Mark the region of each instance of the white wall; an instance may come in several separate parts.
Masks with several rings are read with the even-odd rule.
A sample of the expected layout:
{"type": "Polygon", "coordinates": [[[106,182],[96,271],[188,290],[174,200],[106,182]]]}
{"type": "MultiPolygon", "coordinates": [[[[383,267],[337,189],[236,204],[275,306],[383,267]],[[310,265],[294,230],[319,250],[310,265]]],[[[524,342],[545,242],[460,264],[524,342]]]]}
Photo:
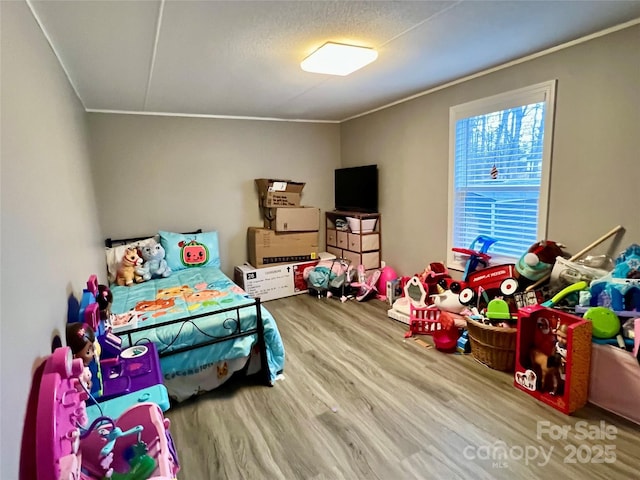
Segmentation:
{"type": "Polygon", "coordinates": [[[155,233],[160,229],[172,231],[188,231],[198,228],[219,230],[222,270],[232,276],[233,266],[246,262],[246,231],[249,226],[262,226],[254,178],[282,178],[306,183],[302,198],[302,204],[333,210],[333,171],[339,166],[340,144],[339,125],[286,122],[143,116],[89,113],[93,169],[95,174],[100,223],[106,235],[114,239],[155,233]]]}
{"type": "Polygon", "coordinates": [[[103,274],[102,237],[136,235],[166,229],[216,228],[221,233],[223,268],[229,274],[233,266],[246,260],[246,227],[261,224],[253,178],[284,177],[307,182],[302,203],[327,210],[333,208],[333,170],[340,166],[379,163],[380,173],[384,258],[403,273],[412,273],[445,256],[447,219],[448,110],[453,105],[557,77],[558,81],[556,123],[548,238],[564,241],[574,252],[618,223],[628,231],[612,250],[640,240],[639,191],[640,165],[637,141],[640,136],[639,26],[449,88],[342,125],[85,114],[24,2],[1,2],[1,157],[2,214],[1,251],[1,415],[0,478],[17,479],[21,432],[31,373],[39,358],[49,353],[52,336],[65,328],[68,295],[78,294],[90,272],[103,274]]]}
{"type": "Polygon", "coordinates": [[[103,265],[99,261],[99,233],[93,187],[89,169],[85,113],[25,2],[1,2],[1,206],[2,210],[1,251],[1,310],[0,323],[1,345],[1,414],[0,479],[17,479],[24,413],[33,369],[42,357],[50,353],[53,335],[64,331],[69,296],[80,294],[88,276],[103,265]]]}
{"type": "Polygon", "coordinates": [[[342,124],[341,158],[344,166],[378,163],[380,172],[380,208],[383,218],[383,258],[401,274],[412,274],[421,270],[431,262],[446,260],[447,234],[449,107],[459,104],[552,79],[557,79],[555,129],[552,165],[547,238],[565,243],[570,253],[575,253],[619,224],[625,226],[626,234],[615,241],[608,241],[592,253],[616,254],[631,243],[640,243],[640,150],[638,146],[640,129],[640,26],[636,26],[456,85],[342,124]]]}

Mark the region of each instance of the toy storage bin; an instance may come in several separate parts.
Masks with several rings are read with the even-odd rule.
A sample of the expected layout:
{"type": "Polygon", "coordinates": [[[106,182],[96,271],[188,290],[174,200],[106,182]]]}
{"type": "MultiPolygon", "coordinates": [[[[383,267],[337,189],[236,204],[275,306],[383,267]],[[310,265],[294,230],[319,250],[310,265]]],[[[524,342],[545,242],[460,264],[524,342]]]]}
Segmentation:
{"type": "Polygon", "coordinates": [[[635,357],[629,352],[616,346],[592,343],[592,351],[589,382],[588,402],[614,413],[640,425],[640,365],[635,357]]]}
{"type": "Polygon", "coordinates": [[[468,334],[471,345],[471,354],[477,360],[493,369],[512,372],[515,367],[515,360],[517,333],[517,328],[496,327],[491,325],[487,325],[471,319],[467,319],[467,326],[468,334]]]}
{"type": "Polygon", "coordinates": [[[354,233],[370,233],[374,231],[377,220],[377,218],[365,218],[361,219],[359,218],[346,216],[349,228],[353,234],[354,233]],[[360,226],[362,223],[362,232],[360,230],[360,226]]]}

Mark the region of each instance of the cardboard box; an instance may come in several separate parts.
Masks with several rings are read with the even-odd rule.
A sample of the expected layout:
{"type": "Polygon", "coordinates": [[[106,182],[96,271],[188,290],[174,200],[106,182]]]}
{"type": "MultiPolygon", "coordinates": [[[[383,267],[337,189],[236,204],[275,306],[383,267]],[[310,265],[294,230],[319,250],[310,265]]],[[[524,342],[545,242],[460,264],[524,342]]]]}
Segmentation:
{"type": "Polygon", "coordinates": [[[279,207],[296,207],[300,206],[301,196],[305,183],[295,182],[288,180],[265,179],[255,179],[256,184],[259,192],[259,204],[264,207],[268,208],[279,207]]]}
{"type": "Polygon", "coordinates": [[[235,267],[234,272],[234,282],[241,287],[250,295],[254,297],[260,297],[261,301],[267,301],[299,294],[304,293],[308,291],[308,287],[303,275],[306,268],[314,268],[320,261],[336,257],[325,252],[320,252],[319,259],[312,261],[280,265],[262,268],[259,269],[247,264],[235,267]]]}
{"type": "Polygon", "coordinates": [[[307,292],[308,288],[303,276],[304,269],[308,267],[315,267],[319,260],[314,261],[280,265],[263,268],[256,268],[250,265],[246,265],[236,266],[234,270],[234,281],[250,295],[253,297],[260,297],[261,301],[267,301],[307,292]]]}
{"type": "Polygon", "coordinates": [[[319,237],[318,232],[280,233],[268,229],[253,227],[249,227],[247,235],[248,252],[248,256],[250,264],[257,268],[273,265],[313,260],[318,259],[319,243],[319,237]]]}
{"type": "Polygon", "coordinates": [[[590,371],[592,325],[590,321],[556,310],[538,305],[519,309],[514,383],[515,387],[566,414],[571,414],[587,403],[590,371]],[[558,353],[556,331],[559,325],[566,326],[566,345],[562,362],[554,353],[558,353]],[[553,363],[547,363],[549,357],[554,357],[553,363]],[[553,388],[555,384],[559,385],[558,389],[553,388]]]}
{"type": "Polygon", "coordinates": [[[264,211],[265,216],[264,223],[265,228],[281,232],[297,232],[318,231],[320,223],[320,209],[313,207],[293,207],[289,208],[266,208],[264,211]]]}

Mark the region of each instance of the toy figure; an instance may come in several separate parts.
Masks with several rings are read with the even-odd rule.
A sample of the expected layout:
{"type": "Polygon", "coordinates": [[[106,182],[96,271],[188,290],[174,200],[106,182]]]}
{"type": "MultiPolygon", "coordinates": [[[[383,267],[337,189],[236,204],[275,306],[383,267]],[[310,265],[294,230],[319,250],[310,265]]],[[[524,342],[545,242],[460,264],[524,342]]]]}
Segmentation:
{"type": "Polygon", "coordinates": [[[113,301],[113,297],[112,293],[109,288],[105,285],[98,285],[98,290],[96,298],[99,307],[100,315],[100,320],[107,320],[111,314],[111,310],[110,309],[113,301]]]}
{"type": "Polygon", "coordinates": [[[95,334],[91,326],[78,322],[67,324],[66,333],[66,343],[71,349],[74,358],[81,358],[85,367],[81,379],[87,390],[91,390],[92,385],[91,378],[91,373],[89,367],[90,363],[95,359],[95,334]]]}
{"type": "MultiPolygon", "coordinates": [[[[556,358],[561,382],[565,382],[565,377],[567,353],[567,334],[568,326],[565,324],[560,324],[554,331],[557,339],[552,352],[552,357],[556,358]]],[[[551,393],[555,394],[558,392],[553,392],[551,393]]]]}
{"type": "MultiPolygon", "coordinates": [[[[551,395],[555,395],[559,393],[562,387],[562,375],[560,372],[559,358],[557,354],[548,356],[539,349],[535,348],[530,351],[530,357],[532,368],[536,373],[538,380],[537,389],[542,392],[549,390],[551,395]]],[[[532,382],[532,378],[527,380],[532,382]]]]}

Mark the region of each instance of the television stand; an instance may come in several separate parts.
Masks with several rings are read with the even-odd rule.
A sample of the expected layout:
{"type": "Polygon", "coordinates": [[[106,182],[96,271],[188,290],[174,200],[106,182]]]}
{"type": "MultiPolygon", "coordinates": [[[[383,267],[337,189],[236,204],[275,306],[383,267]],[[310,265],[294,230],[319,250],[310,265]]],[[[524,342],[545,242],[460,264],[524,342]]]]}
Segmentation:
{"type": "Polygon", "coordinates": [[[381,213],[366,213],[350,211],[337,211],[325,212],[326,226],[326,250],[337,257],[346,259],[354,266],[362,264],[366,270],[377,269],[381,267],[381,213]],[[337,228],[336,220],[344,220],[347,226],[346,230],[337,228]]]}

